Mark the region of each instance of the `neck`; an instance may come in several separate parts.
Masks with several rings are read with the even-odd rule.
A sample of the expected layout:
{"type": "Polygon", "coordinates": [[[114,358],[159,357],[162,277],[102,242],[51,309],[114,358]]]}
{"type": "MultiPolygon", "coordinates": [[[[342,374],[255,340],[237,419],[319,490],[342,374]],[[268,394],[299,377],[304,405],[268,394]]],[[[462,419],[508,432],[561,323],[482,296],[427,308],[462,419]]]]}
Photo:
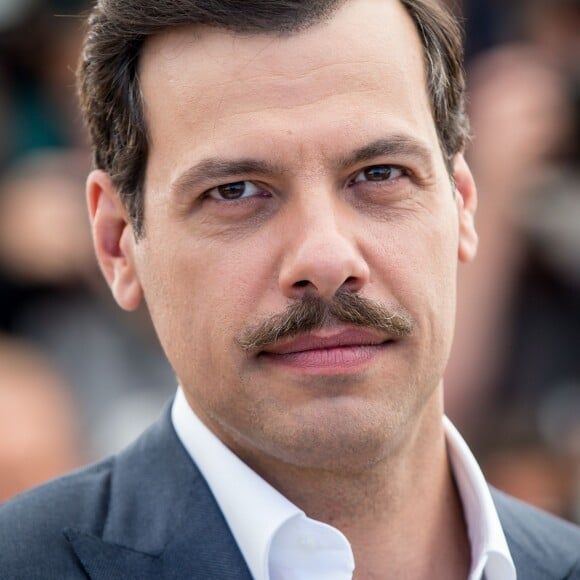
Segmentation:
{"type": "Polygon", "coordinates": [[[329,524],[340,530],[350,540],[356,563],[355,579],[396,577],[442,579],[467,578],[470,562],[470,550],[461,503],[448,460],[442,421],[442,405],[437,398],[435,403],[427,406],[400,448],[368,469],[354,473],[296,469],[285,464],[281,470],[259,468],[267,466],[253,465],[258,472],[291,501],[304,510],[309,517],[329,524]]]}

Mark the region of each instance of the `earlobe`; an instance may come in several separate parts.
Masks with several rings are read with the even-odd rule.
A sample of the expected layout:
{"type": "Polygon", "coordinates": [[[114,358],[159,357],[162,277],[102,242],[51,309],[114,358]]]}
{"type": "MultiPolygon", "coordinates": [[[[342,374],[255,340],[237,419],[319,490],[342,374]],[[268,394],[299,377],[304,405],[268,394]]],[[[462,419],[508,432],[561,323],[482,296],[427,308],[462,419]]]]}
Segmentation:
{"type": "Polygon", "coordinates": [[[458,154],[454,161],[454,179],[456,187],[456,196],[459,224],[459,234],[458,257],[461,262],[469,262],[474,259],[477,252],[478,242],[478,236],[476,231],[474,222],[477,205],[477,191],[472,174],[462,154],[458,154]]]}
{"type": "Polygon", "coordinates": [[[89,176],[87,183],[87,197],[94,245],[98,262],[116,300],[120,307],[127,310],[135,310],[139,306],[142,296],[142,291],[136,268],[135,253],[135,241],[132,228],[125,208],[109,175],[101,170],[95,170],[89,176]]]}

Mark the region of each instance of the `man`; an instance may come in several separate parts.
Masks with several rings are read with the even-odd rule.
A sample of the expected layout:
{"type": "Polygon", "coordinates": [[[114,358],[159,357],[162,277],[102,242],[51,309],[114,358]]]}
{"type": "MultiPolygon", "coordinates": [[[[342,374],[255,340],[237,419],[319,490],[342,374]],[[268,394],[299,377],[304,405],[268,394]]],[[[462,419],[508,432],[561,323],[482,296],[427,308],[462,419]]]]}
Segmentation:
{"type": "Polygon", "coordinates": [[[97,170],[89,177],[87,191],[97,256],[118,304],[131,311],[144,299],[181,386],[169,412],[130,449],[113,458],[26,495],[0,511],[0,568],[6,578],[228,578],[289,579],[404,578],[513,580],[580,577],[579,530],[489,490],[462,439],[443,417],[441,380],[450,348],[454,314],[456,262],[473,259],[477,243],[473,223],[477,193],[462,154],[466,136],[458,30],[441,8],[424,0],[275,1],[103,0],[92,14],[80,74],[82,103],[94,143],[97,170]]]}

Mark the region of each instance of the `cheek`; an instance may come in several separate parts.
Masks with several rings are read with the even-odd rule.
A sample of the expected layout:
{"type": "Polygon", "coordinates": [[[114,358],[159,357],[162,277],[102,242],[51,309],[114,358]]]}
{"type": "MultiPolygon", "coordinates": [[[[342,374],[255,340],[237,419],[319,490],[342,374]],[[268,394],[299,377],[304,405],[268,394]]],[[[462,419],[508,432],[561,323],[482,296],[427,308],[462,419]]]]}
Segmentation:
{"type": "MultiPolygon", "coordinates": [[[[260,301],[272,283],[273,260],[268,257],[268,252],[259,253],[254,247],[231,247],[202,242],[188,243],[173,240],[158,251],[146,251],[141,260],[140,276],[151,315],[162,344],[173,367],[181,379],[193,372],[226,371],[232,364],[232,359],[235,355],[234,338],[253,321],[261,306],[260,301]],[[167,251],[167,245],[171,245],[171,251],[167,251]]],[[[154,244],[149,242],[149,248],[159,248],[154,244]]]]}
{"type": "Polygon", "coordinates": [[[424,314],[426,329],[425,335],[426,339],[425,345],[437,359],[437,364],[440,368],[438,373],[442,373],[445,365],[450,353],[454,327],[456,295],[457,255],[457,239],[456,230],[452,227],[445,228],[433,229],[428,239],[422,258],[421,286],[426,306],[424,314]]]}
{"type": "Polygon", "coordinates": [[[383,231],[383,243],[379,244],[375,270],[382,286],[386,287],[395,300],[407,309],[430,339],[437,341],[446,338],[452,329],[455,305],[455,294],[457,263],[457,246],[458,240],[457,227],[452,215],[430,215],[423,221],[416,220],[402,225],[385,236],[383,231]]]}

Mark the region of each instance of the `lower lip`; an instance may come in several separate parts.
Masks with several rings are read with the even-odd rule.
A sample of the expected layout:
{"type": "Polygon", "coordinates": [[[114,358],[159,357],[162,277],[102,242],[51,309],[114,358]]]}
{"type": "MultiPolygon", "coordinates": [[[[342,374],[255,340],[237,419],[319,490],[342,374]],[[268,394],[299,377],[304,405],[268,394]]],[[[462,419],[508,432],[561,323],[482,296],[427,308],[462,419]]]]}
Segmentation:
{"type": "Polygon", "coordinates": [[[274,353],[261,353],[260,357],[274,364],[289,367],[296,371],[306,374],[322,374],[326,375],[351,373],[364,369],[379,355],[393,343],[388,342],[379,345],[347,346],[325,349],[319,349],[282,354],[274,353]]]}

